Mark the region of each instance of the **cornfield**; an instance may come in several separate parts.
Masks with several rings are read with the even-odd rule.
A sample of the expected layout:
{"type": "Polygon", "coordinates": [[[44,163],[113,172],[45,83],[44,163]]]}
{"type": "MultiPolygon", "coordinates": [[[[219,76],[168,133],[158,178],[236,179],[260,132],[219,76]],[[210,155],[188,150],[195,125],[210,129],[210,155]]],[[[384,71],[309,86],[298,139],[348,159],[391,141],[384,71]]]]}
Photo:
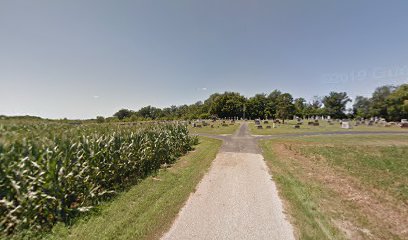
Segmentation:
{"type": "Polygon", "coordinates": [[[157,170],[164,164],[169,164],[188,151],[196,144],[197,139],[189,136],[187,126],[176,124],[154,124],[147,126],[126,126],[89,124],[84,126],[69,126],[60,124],[10,125],[0,123],[0,230],[3,235],[9,235],[22,230],[27,230],[39,231],[49,229],[57,222],[69,223],[76,216],[82,212],[87,212],[102,201],[112,197],[119,190],[136,183],[140,179],[157,170]]]}

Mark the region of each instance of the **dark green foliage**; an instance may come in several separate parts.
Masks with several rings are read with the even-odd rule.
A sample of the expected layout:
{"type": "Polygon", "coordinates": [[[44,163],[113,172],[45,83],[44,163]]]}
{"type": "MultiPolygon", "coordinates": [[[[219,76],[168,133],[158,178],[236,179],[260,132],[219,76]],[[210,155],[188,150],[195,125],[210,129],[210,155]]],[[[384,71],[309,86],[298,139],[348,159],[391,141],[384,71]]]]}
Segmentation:
{"type": "Polygon", "coordinates": [[[348,97],[346,92],[330,92],[330,94],[329,95],[324,97],[322,101],[324,105],[325,111],[326,114],[332,117],[340,119],[341,118],[345,118],[346,116],[344,112],[345,112],[346,108],[346,104],[352,100],[348,97]]]}
{"type": "Polygon", "coordinates": [[[370,99],[362,96],[356,96],[353,106],[353,110],[356,117],[368,118],[370,115],[370,103],[371,105],[370,99]]]}
{"type": "Polygon", "coordinates": [[[353,108],[355,116],[367,118],[376,116],[377,117],[382,117],[388,120],[394,121],[398,121],[401,119],[408,119],[408,84],[403,84],[397,87],[389,86],[383,86],[376,89],[371,98],[366,98],[361,96],[357,96],[354,103],[353,108]]]}
{"type": "Polygon", "coordinates": [[[120,120],[122,120],[122,119],[130,117],[132,115],[132,111],[131,111],[127,109],[122,109],[120,110],[116,113],[113,115],[116,117],[120,120]]]}
{"type": "Polygon", "coordinates": [[[408,84],[404,84],[399,87],[387,97],[386,101],[388,118],[391,120],[408,119],[408,84]]]}
{"type": "Polygon", "coordinates": [[[210,114],[216,114],[219,118],[224,118],[243,117],[244,103],[245,105],[246,99],[246,98],[238,93],[232,92],[226,92],[224,93],[214,97],[211,104],[209,111],[210,114]]]}
{"type": "Polygon", "coordinates": [[[294,114],[294,109],[293,100],[292,96],[288,93],[285,93],[278,96],[276,101],[276,115],[275,113],[276,118],[282,119],[283,121],[288,118],[294,114]]]}
{"type": "Polygon", "coordinates": [[[212,116],[220,118],[239,118],[243,117],[251,119],[289,118],[295,115],[299,117],[322,116],[320,115],[330,116],[334,118],[359,117],[367,118],[372,117],[383,117],[389,120],[398,121],[404,118],[408,118],[408,110],[407,83],[396,88],[392,86],[383,86],[376,89],[371,98],[366,98],[361,96],[357,96],[353,105],[353,113],[345,114],[347,104],[352,101],[345,92],[330,92],[329,95],[321,97],[315,96],[309,103],[305,99],[301,97],[294,100],[290,94],[275,90],[268,94],[256,94],[252,97],[247,98],[236,92],[213,93],[208,99],[203,102],[200,101],[190,105],[173,106],[161,109],[150,106],[144,107],[135,112],[129,110],[123,109],[114,114],[118,119],[127,121],[150,120],[203,119],[207,119],[212,116]]]}
{"type": "Polygon", "coordinates": [[[396,87],[390,86],[381,86],[376,89],[372,95],[371,99],[370,100],[371,104],[370,111],[370,115],[373,116],[383,117],[386,118],[387,116],[387,105],[386,100],[387,98],[395,88],[396,87]]]}
{"type": "Polygon", "coordinates": [[[96,120],[98,124],[99,123],[104,123],[105,122],[105,118],[102,116],[97,116],[96,120]]]}
{"type": "Polygon", "coordinates": [[[267,111],[268,100],[265,94],[257,94],[253,97],[248,99],[247,103],[246,104],[246,109],[247,117],[251,118],[252,119],[257,119],[257,118],[261,119],[271,117],[270,112],[267,111]]]}
{"type": "Polygon", "coordinates": [[[303,98],[298,98],[294,100],[294,106],[295,112],[294,112],[296,116],[301,117],[305,116],[306,104],[306,100],[303,98]]]}

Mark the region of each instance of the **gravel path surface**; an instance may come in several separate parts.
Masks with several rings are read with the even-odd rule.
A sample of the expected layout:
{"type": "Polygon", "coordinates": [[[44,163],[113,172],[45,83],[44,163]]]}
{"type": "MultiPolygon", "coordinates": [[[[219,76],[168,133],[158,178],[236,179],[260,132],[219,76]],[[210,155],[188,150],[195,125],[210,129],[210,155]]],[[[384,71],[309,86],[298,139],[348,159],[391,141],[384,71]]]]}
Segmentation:
{"type": "Polygon", "coordinates": [[[163,237],[163,239],[175,239],[179,240],[188,239],[262,239],[277,240],[294,239],[292,227],[284,215],[282,203],[278,195],[275,184],[272,180],[259,149],[255,138],[249,135],[246,122],[234,135],[221,137],[224,141],[224,145],[214,161],[209,172],[198,185],[197,190],[189,199],[170,229],[163,237]]]}

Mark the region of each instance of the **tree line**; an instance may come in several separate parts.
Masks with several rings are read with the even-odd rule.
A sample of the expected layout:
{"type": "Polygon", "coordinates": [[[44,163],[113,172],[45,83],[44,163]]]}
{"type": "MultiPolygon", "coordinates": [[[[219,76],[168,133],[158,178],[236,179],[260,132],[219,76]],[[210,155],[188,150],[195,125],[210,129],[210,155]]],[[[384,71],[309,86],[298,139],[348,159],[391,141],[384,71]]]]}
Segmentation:
{"type": "MultiPolygon", "coordinates": [[[[199,101],[193,104],[189,105],[172,106],[163,108],[148,106],[143,107],[137,111],[126,109],[122,109],[115,113],[114,117],[120,120],[127,120],[131,121],[144,120],[163,120],[225,118],[268,119],[274,118],[281,119],[288,119],[294,116],[305,118],[312,116],[321,115],[328,116],[339,119],[346,118],[360,118],[381,117],[388,120],[397,121],[401,119],[408,118],[408,84],[404,84],[399,86],[383,86],[376,88],[371,97],[357,96],[354,101],[353,108],[347,109],[347,103],[352,101],[346,92],[331,92],[327,95],[322,97],[315,96],[310,102],[303,98],[294,98],[291,94],[275,90],[268,94],[261,93],[248,98],[236,92],[215,93],[203,102],[199,101]]],[[[100,116],[99,120],[103,120],[100,116]]]]}

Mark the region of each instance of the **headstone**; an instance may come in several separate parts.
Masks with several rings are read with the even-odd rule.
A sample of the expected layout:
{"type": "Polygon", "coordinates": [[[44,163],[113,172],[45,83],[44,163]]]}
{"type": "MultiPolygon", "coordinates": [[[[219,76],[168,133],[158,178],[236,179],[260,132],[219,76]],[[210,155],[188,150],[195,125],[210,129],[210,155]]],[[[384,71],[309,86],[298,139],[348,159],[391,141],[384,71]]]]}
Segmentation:
{"type": "Polygon", "coordinates": [[[261,124],[259,119],[255,119],[257,120],[253,120],[255,121],[255,125],[260,125],[261,124]]]}
{"type": "Polygon", "coordinates": [[[346,129],[351,129],[352,128],[349,122],[347,121],[343,121],[341,127],[341,128],[346,129]]]}
{"type": "Polygon", "coordinates": [[[295,125],[294,127],[295,129],[299,129],[300,127],[300,125],[295,125]]]}
{"type": "Polygon", "coordinates": [[[273,122],[273,128],[276,128],[275,122],[273,122]]]}
{"type": "Polygon", "coordinates": [[[258,125],[257,128],[258,129],[263,129],[262,125],[258,125]]]}
{"type": "Polygon", "coordinates": [[[265,119],[264,124],[268,124],[268,121],[266,120],[265,119]]]}
{"type": "Polygon", "coordinates": [[[400,126],[402,128],[408,128],[408,122],[403,122],[405,123],[401,123],[400,126]]]}
{"type": "Polygon", "coordinates": [[[271,129],[271,126],[269,125],[266,126],[267,129],[271,129]]]}

